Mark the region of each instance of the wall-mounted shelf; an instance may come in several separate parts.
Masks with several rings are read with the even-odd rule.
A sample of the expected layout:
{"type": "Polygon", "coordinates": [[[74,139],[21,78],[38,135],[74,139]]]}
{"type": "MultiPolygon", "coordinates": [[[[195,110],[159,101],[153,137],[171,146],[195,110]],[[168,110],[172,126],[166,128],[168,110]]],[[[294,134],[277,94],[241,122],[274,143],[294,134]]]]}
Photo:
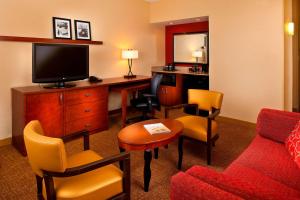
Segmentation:
{"type": "Polygon", "coordinates": [[[101,41],[97,41],[81,40],[77,40],[59,39],[42,38],[28,37],[8,36],[0,36],[0,41],[6,41],[19,42],[23,42],[40,43],[51,43],[60,44],[58,43],[65,44],[80,44],[97,45],[101,45],[104,43],[101,41]]]}

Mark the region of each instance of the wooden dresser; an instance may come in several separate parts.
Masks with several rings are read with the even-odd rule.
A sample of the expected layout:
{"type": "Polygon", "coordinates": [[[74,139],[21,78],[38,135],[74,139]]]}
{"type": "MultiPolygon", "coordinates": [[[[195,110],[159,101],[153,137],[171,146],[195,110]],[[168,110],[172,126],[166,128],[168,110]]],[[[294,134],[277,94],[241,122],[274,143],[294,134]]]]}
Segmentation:
{"type": "Polygon", "coordinates": [[[21,87],[12,89],[12,121],[13,125],[12,136],[12,143],[24,156],[26,153],[23,137],[23,130],[26,124],[32,120],[38,120],[42,123],[46,136],[59,137],[85,129],[89,130],[92,133],[102,131],[108,129],[108,85],[97,85],[87,84],[84,86],[78,86],[73,88],[59,89],[45,89],[37,86],[21,87]]]}

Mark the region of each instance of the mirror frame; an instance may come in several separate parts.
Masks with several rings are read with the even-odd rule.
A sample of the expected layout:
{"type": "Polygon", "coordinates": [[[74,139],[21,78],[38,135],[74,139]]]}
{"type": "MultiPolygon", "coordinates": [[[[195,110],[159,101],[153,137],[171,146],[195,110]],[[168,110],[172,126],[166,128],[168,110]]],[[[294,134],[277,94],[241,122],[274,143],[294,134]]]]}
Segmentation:
{"type": "Polygon", "coordinates": [[[173,34],[173,62],[175,65],[178,64],[196,65],[209,65],[209,32],[207,31],[203,31],[205,32],[195,32],[179,33],[175,33],[173,34]],[[174,36],[177,35],[191,35],[193,34],[206,34],[207,38],[206,44],[207,48],[207,63],[203,64],[202,63],[190,62],[176,62],[174,61],[175,59],[175,38],[174,36]]]}

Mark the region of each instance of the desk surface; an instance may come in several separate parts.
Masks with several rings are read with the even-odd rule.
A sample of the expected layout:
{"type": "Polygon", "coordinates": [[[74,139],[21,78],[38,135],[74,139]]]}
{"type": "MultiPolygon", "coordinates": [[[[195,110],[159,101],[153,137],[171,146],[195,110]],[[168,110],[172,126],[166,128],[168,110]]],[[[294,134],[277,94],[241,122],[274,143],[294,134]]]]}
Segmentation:
{"type": "MultiPolygon", "coordinates": [[[[66,91],[80,89],[87,87],[92,88],[90,87],[107,86],[114,86],[126,84],[132,84],[137,82],[150,81],[151,79],[151,77],[147,76],[137,75],[137,77],[135,78],[130,79],[126,79],[122,77],[107,78],[103,79],[103,81],[99,83],[90,83],[90,82],[86,80],[74,82],[76,83],[76,86],[71,88],[63,88],[65,92],[66,91]]],[[[41,93],[50,92],[57,92],[62,90],[60,89],[48,89],[41,87],[43,86],[33,85],[35,86],[16,87],[11,89],[15,90],[19,91],[19,92],[28,94],[29,93],[36,93],[43,92],[41,93]]]]}

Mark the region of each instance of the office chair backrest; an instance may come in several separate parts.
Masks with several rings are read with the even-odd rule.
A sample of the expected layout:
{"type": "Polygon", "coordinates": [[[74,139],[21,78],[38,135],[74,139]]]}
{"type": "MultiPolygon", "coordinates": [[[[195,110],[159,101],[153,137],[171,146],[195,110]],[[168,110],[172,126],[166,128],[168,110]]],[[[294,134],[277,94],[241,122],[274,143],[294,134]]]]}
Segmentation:
{"type": "Polygon", "coordinates": [[[43,135],[43,130],[39,121],[35,120],[28,123],[24,129],[24,139],[29,161],[32,168],[36,175],[43,177],[43,173],[42,170],[58,172],[64,172],[67,166],[67,161],[65,149],[62,139],[48,137],[43,135]]]}
{"type": "Polygon", "coordinates": [[[152,77],[151,82],[151,94],[156,95],[158,95],[158,90],[160,86],[160,84],[162,80],[163,75],[161,74],[156,74],[152,77]]]}
{"type": "Polygon", "coordinates": [[[201,110],[211,111],[213,107],[217,109],[221,109],[222,102],[223,98],[223,93],[218,92],[214,91],[205,90],[197,89],[189,89],[188,92],[188,103],[191,104],[198,104],[198,108],[201,110]]]}

